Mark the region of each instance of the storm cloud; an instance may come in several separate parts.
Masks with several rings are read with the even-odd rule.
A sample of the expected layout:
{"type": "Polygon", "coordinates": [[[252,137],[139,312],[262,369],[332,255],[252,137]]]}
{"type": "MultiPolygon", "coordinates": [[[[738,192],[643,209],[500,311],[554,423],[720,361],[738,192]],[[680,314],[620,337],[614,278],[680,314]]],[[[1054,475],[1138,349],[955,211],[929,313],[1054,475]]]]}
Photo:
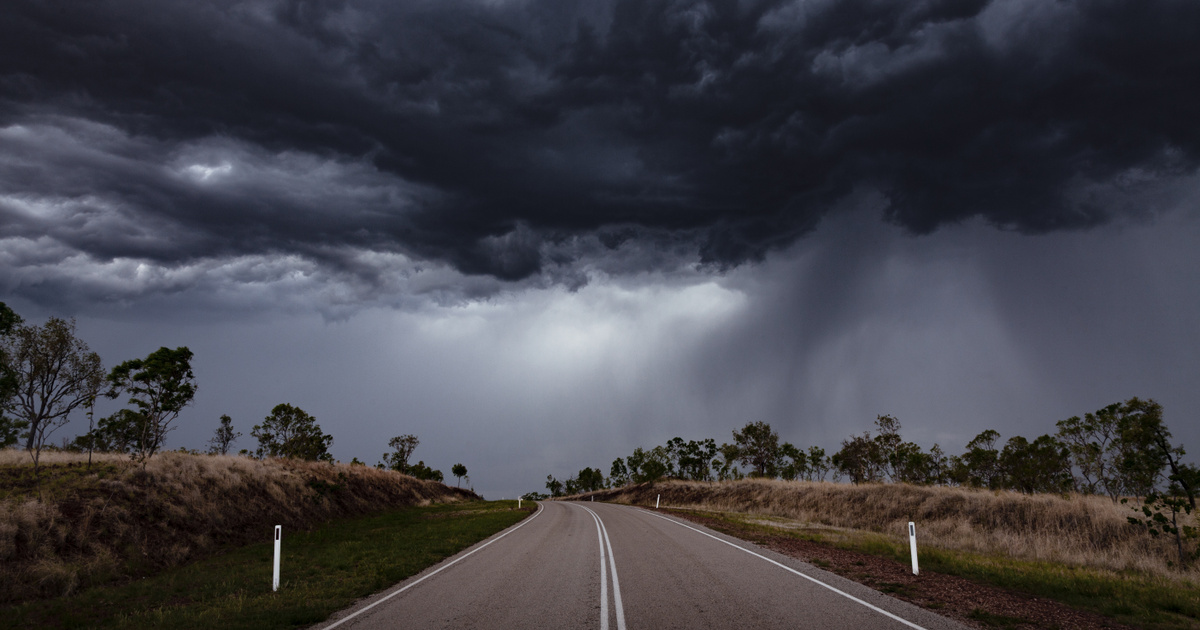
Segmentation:
{"type": "Polygon", "coordinates": [[[901,418],[907,439],[955,452],[984,428],[1035,438],[1061,420],[1134,395],[1159,399],[1178,438],[1196,451],[1199,365],[1200,270],[1200,4],[1190,0],[870,0],[194,0],[6,0],[0,4],[0,298],[31,322],[76,315],[81,336],[110,364],[170,345],[192,348],[200,390],[169,446],[199,447],[226,412],[243,432],[281,401],[302,406],[335,436],[334,456],[374,462],[389,436],[420,434],[423,459],[444,470],[463,460],[491,498],[539,489],[548,472],[561,476],[675,437],[727,439],[744,421],[770,421],[788,441],[831,449],[885,412],[901,418]]]}
{"type": "Polygon", "coordinates": [[[1199,6],[1187,1],[974,2],[658,1],[221,2],[46,2],[15,0],[0,7],[0,229],[9,291],[47,299],[67,286],[99,298],[159,292],[218,270],[228,278],[267,283],[306,273],[337,279],[349,294],[449,292],[452,300],[493,293],[510,282],[581,287],[596,270],[617,274],[676,269],[692,264],[725,269],[792,245],[855,194],[877,193],[883,217],[916,235],[975,218],[1003,229],[1032,233],[1097,226],[1119,217],[1154,213],[1140,199],[1195,173],[1200,159],[1199,6]],[[110,268],[130,279],[114,287],[77,272],[79,266],[110,268]]]}

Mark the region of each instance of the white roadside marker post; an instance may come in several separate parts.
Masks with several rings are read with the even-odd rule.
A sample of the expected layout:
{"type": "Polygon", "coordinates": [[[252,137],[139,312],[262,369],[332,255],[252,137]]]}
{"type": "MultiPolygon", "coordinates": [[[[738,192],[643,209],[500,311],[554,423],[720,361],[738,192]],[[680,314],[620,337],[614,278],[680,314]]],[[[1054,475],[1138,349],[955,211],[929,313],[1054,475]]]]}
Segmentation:
{"type": "Polygon", "coordinates": [[[915,533],[915,525],[913,522],[909,522],[910,547],[912,562],[912,572],[914,575],[918,575],[918,564],[917,549],[915,533]]]}
{"type": "Polygon", "coordinates": [[[520,497],[518,500],[518,508],[521,509],[521,504],[522,500],[520,497]]]}
{"type": "Polygon", "coordinates": [[[274,551],[273,574],[273,591],[278,591],[280,580],[280,564],[281,542],[281,525],[276,525],[274,529],[274,551]]]}
{"type": "Polygon", "coordinates": [[[660,500],[661,498],[661,494],[660,494],[656,496],[656,509],[659,509],[660,500]]]}

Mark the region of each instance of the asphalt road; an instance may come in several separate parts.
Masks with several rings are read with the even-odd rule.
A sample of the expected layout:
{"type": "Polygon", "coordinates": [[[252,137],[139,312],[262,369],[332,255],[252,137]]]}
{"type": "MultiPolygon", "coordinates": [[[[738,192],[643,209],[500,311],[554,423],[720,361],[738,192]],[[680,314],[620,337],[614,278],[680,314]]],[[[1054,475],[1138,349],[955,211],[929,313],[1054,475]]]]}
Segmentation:
{"type": "Polygon", "coordinates": [[[340,613],[317,627],[350,629],[417,628],[581,628],[607,630],[682,628],[942,629],[961,629],[962,625],[806,564],[652,510],[600,503],[541,502],[538,512],[515,526],[411,578],[340,613]]]}

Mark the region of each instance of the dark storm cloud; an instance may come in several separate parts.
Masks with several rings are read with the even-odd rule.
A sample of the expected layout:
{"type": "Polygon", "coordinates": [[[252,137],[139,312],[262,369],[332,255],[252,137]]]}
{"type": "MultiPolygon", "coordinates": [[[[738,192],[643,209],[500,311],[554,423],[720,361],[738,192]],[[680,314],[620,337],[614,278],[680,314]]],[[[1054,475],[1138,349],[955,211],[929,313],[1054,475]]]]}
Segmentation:
{"type": "MultiPolygon", "coordinates": [[[[9,0],[0,9],[0,237],[13,247],[50,239],[65,257],[148,260],[167,267],[238,256],[293,255],[378,283],[388,268],[360,261],[366,251],[512,281],[544,273],[571,286],[587,280],[571,264],[638,243],[690,243],[693,260],[733,265],[795,241],[856,189],[882,193],[887,218],[915,233],[978,216],[997,226],[1031,232],[1087,227],[1144,208],[1112,201],[1196,171],[1199,155],[1200,4],[1190,1],[996,2],[472,1],[402,2],[86,2],[9,0]]],[[[679,261],[644,255],[645,264],[670,265],[679,261]]],[[[35,264],[12,253],[5,266],[35,264]]]]}

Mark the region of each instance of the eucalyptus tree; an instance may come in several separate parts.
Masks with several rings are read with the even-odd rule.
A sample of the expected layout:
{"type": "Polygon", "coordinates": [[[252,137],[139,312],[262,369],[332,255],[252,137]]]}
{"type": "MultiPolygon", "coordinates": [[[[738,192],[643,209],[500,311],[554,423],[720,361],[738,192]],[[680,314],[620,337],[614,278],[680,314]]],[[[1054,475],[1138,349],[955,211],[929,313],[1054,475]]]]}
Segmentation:
{"type": "Polygon", "coordinates": [[[997,447],[996,443],[1000,436],[997,431],[989,429],[980,433],[965,446],[967,450],[958,461],[959,465],[958,477],[967,485],[994,489],[999,488],[1003,481],[1003,477],[999,460],[1000,451],[997,447]]]}
{"type": "Polygon", "coordinates": [[[403,473],[408,473],[409,466],[408,461],[420,442],[416,435],[406,434],[391,438],[388,443],[394,452],[382,454],[384,467],[393,470],[403,473]]]}
{"type": "Polygon", "coordinates": [[[169,348],[161,347],[143,359],[128,360],[113,368],[107,377],[111,388],[109,396],[115,398],[126,392],[129,396],[128,403],[134,406],[141,419],[138,438],[134,448],[133,458],[142,462],[143,466],[150,457],[164,445],[166,434],[173,429],[172,424],[184,408],[191,403],[196,391],[195,377],[190,364],[193,354],[187,347],[169,348]]]}
{"type": "Polygon", "coordinates": [[[885,476],[884,459],[881,454],[879,442],[871,438],[869,432],[865,432],[860,436],[853,435],[842,442],[842,448],[831,457],[832,464],[840,473],[846,475],[855,484],[881,482],[885,476]]]}
{"type": "Polygon", "coordinates": [[[609,484],[613,487],[622,487],[628,484],[630,480],[630,476],[629,471],[623,458],[618,457],[613,462],[610,468],[609,484]]]}
{"type": "Polygon", "coordinates": [[[810,446],[807,452],[807,468],[805,472],[805,478],[810,481],[824,481],[826,476],[831,469],[833,465],[829,456],[827,456],[823,448],[816,446],[810,446]]]}
{"type": "Polygon", "coordinates": [[[75,321],[50,317],[43,326],[13,325],[3,341],[5,370],[15,386],[6,406],[15,416],[15,424],[24,432],[25,446],[37,469],[41,452],[51,434],[67,423],[70,413],[94,396],[94,384],[103,377],[103,369],[99,355],[89,349],[86,343],[75,336],[75,321]]]}
{"type": "Polygon", "coordinates": [[[680,477],[698,481],[707,481],[712,478],[711,463],[717,453],[717,446],[715,440],[711,438],[701,440],[691,440],[678,446],[676,450],[677,470],[680,477]]]}
{"type": "Polygon", "coordinates": [[[327,451],[333,442],[333,436],[323,433],[315,418],[300,408],[286,403],[275,405],[270,415],[266,416],[262,424],[254,425],[250,434],[259,441],[256,457],[284,457],[312,461],[332,461],[332,455],[327,451]]]}
{"type": "Polygon", "coordinates": [[[1131,494],[1147,496],[1153,493],[1165,474],[1168,487],[1175,487],[1172,491],[1185,498],[1190,508],[1194,510],[1196,506],[1195,496],[1200,490],[1200,472],[1195,465],[1185,463],[1181,460],[1186,454],[1182,446],[1172,444],[1172,435],[1162,419],[1163,410],[1160,404],[1151,399],[1144,400],[1134,397],[1121,404],[1121,439],[1124,444],[1121,468],[1125,483],[1131,494]]]}
{"type": "Polygon", "coordinates": [[[1071,490],[1073,483],[1069,448],[1051,435],[1043,435],[1030,442],[1025,437],[1015,436],[1009,439],[999,456],[1000,467],[1003,472],[1003,486],[1028,494],[1039,493],[1065,493],[1071,490]]]}
{"type": "Polygon", "coordinates": [[[759,421],[747,424],[739,431],[733,431],[734,441],[739,450],[739,461],[744,465],[754,468],[754,475],[760,477],[773,477],[777,475],[780,452],[779,436],[767,422],[759,421]]]}
{"type": "Polygon", "coordinates": [[[223,414],[220,418],[220,423],[209,443],[209,453],[214,454],[227,455],[232,443],[243,434],[234,430],[230,416],[223,414]]]}
{"type": "Polygon", "coordinates": [[[808,473],[809,468],[807,456],[803,450],[793,445],[789,442],[784,442],[780,448],[781,457],[784,462],[780,469],[780,477],[787,480],[795,480],[804,478],[808,473]]]}

